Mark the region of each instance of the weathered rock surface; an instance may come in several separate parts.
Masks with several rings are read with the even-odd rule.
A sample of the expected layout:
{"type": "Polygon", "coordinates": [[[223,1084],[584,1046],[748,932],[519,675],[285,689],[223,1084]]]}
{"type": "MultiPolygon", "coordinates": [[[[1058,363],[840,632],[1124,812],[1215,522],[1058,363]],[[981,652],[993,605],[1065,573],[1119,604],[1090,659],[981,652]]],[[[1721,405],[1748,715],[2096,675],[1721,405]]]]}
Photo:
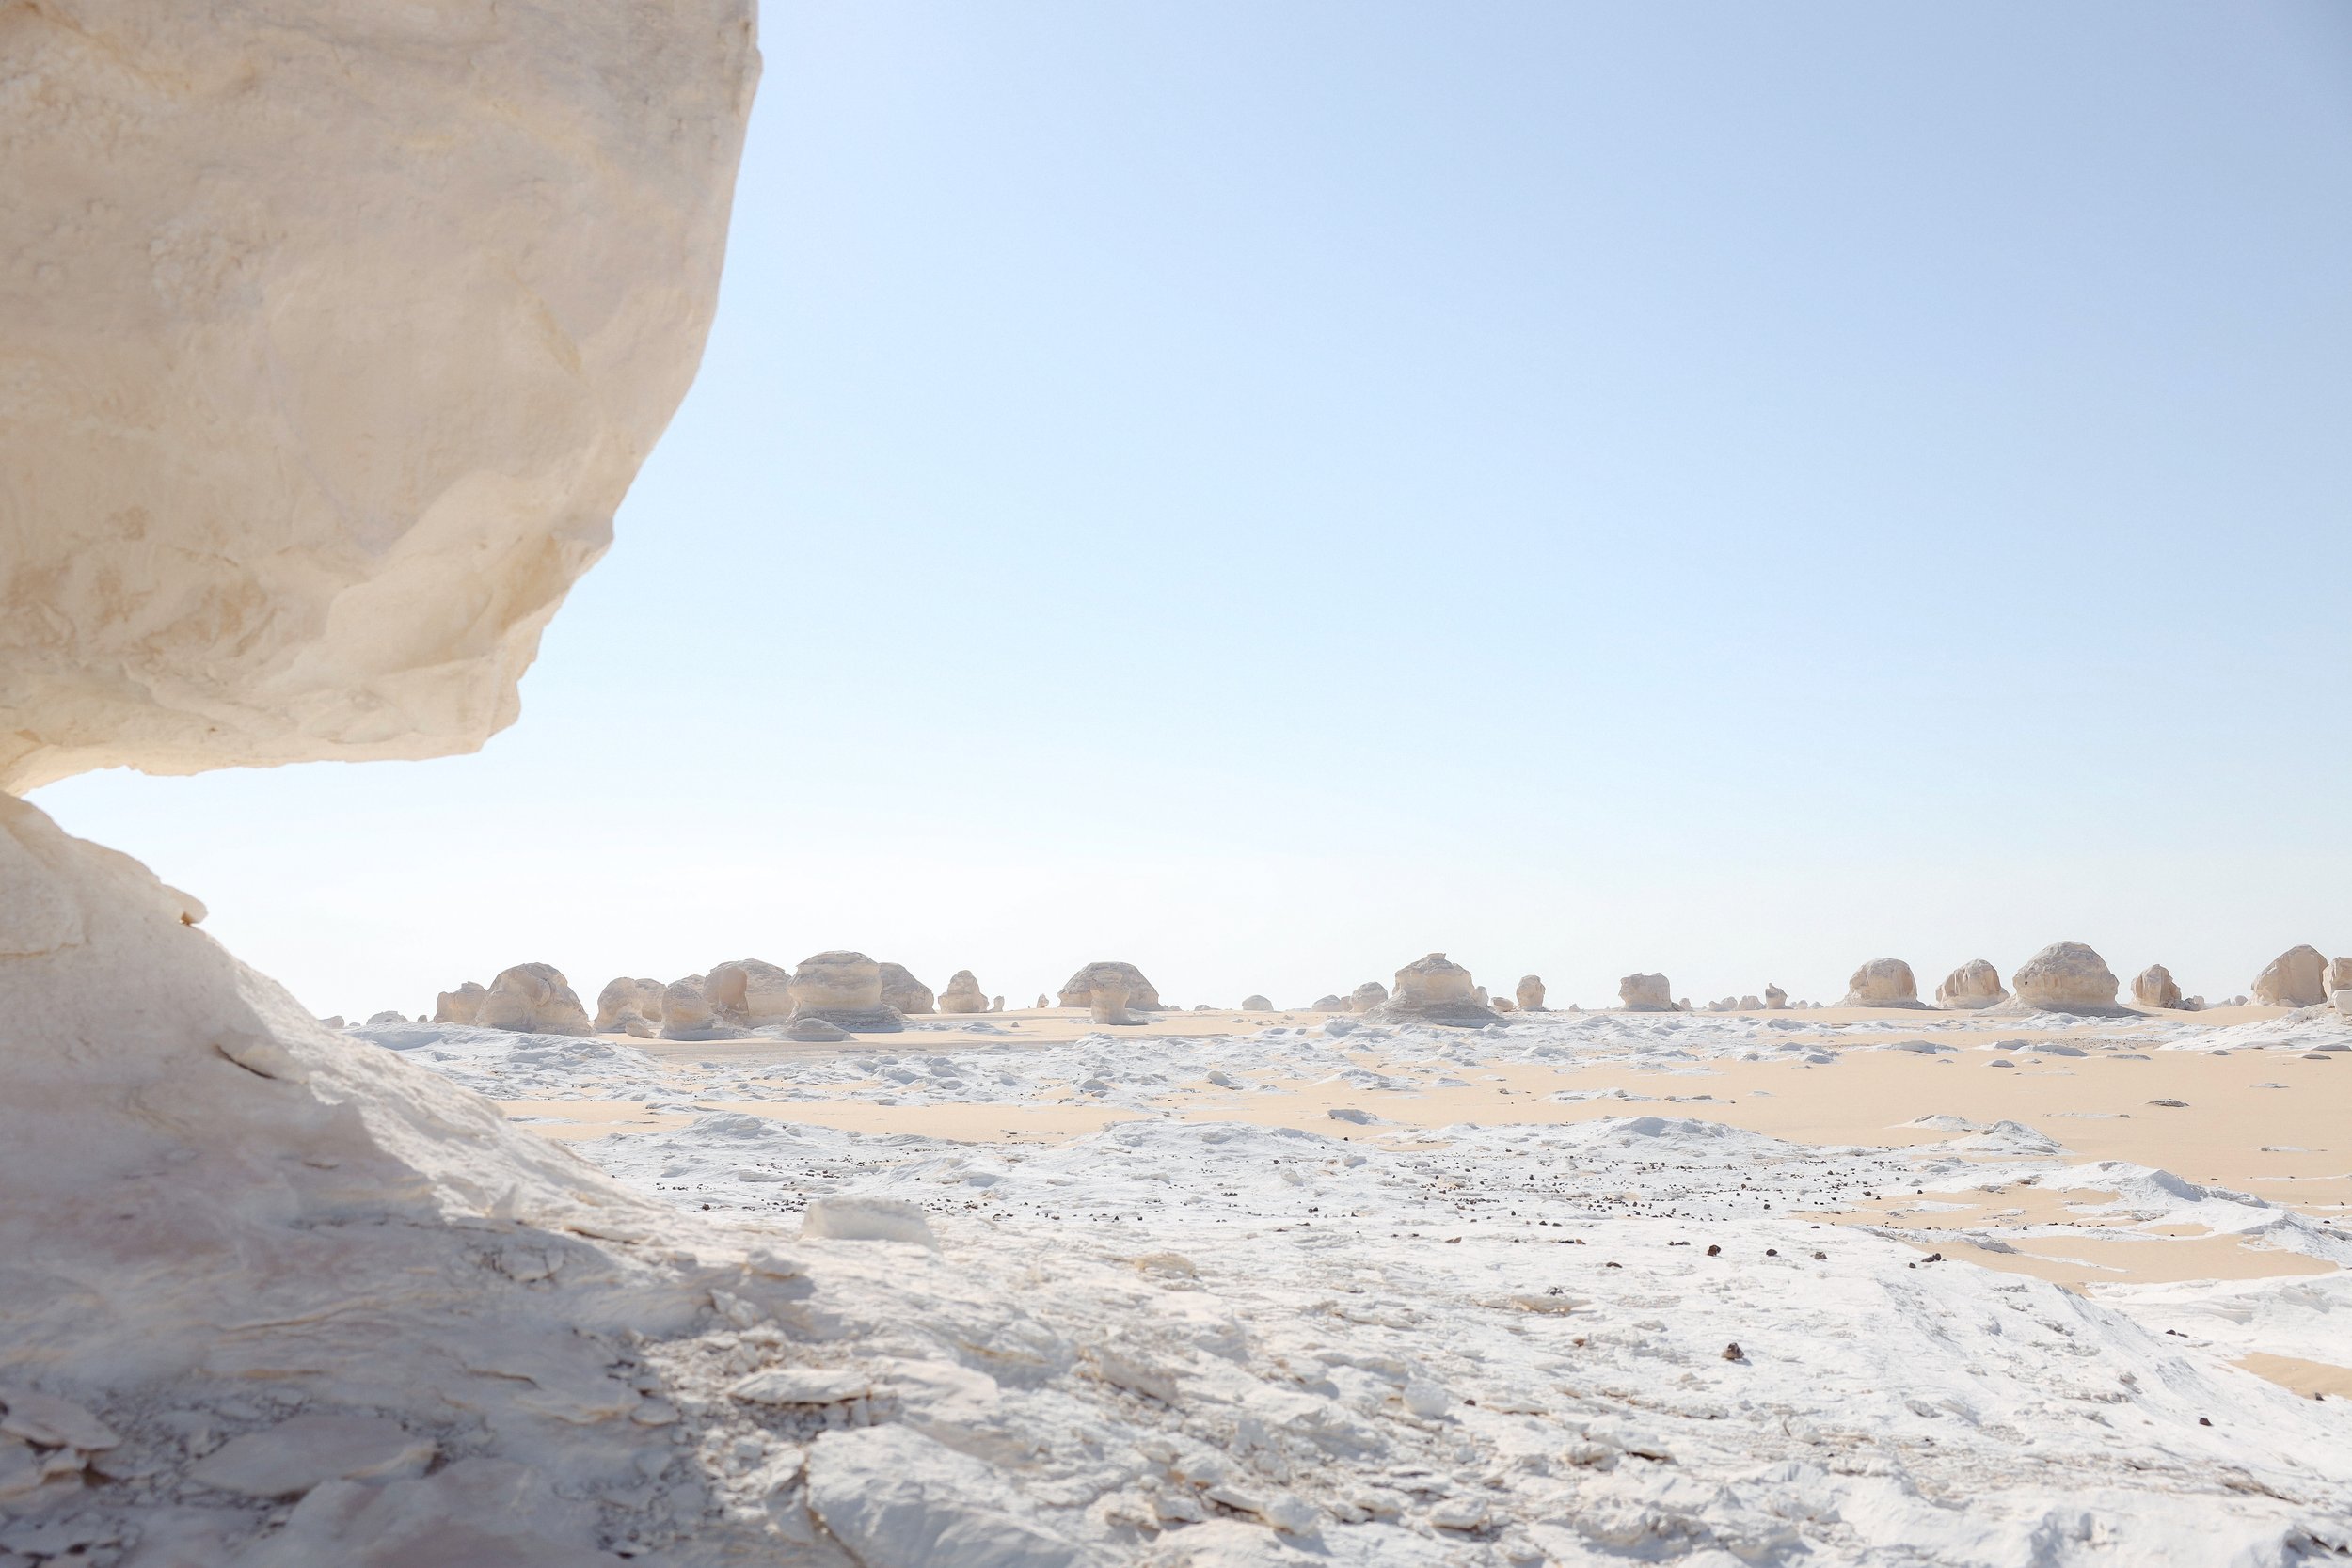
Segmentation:
{"type": "Polygon", "coordinates": [[[578,1036],[592,1033],[591,1020],[564,974],[552,965],[533,962],[512,967],[496,975],[483,999],[475,1021],[482,1026],[525,1033],[578,1036]]]}
{"type": "Polygon", "coordinates": [[[1396,972],[1394,985],[1388,1001],[1372,1009],[1370,1015],[1376,1022],[1433,1023],[1454,1027],[1478,1027],[1499,1022],[1500,1016],[1479,1001],[1471,972],[1439,953],[1431,953],[1396,972]]]}
{"type": "Polygon", "coordinates": [[[2168,969],[2160,963],[2149,967],[2134,978],[2132,989],[2135,1002],[2145,1008],[2179,1009],[2183,1004],[2183,994],[2168,969]]]}
{"type": "Polygon", "coordinates": [[[1534,974],[1527,974],[1519,980],[1516,989],[1515,997],[1519,1010],[1526,1012],[1546,1011],[1546,988],[1541,978],[1534,974]]]}
{"type": "Polygon", "coordinates": [[[889,962],[880,964],[882,978],[882,1002],[904,1015],[928,1015],[937,1011],[933,992],[903,966],[889,962]]]}
{"type": "Polygon", "coordinates": [[[1156,990],[1135,964],[1117,961],[1098,961],[1087,965],[1071,977],[1059,992],[1059,1006],[1066,1007],[1085,1007],[1090,1006],[1095,990],[1108,980],[1115,979],[1126,988],[1127,1006],[1145,1010],[1163,1010],[1161,999],[1156,990]]]}
{"type": "Polygon", "coordinates": [[[453,990],[437,993],[434,1022],[465,1024],[472,1024],[478,1022],[483,1000],[486,994],[486,989],[478,982],[466,981],[453,990]]]}
{"type": "Polygon", "coordinates": [[[1661,974],[1638,974],[1623,977],[1620,983],[1620,996],[1622,1007],[1630,1011],[1676,1011],[1668,978],[1661,974]]]}
{"type": "Polygon", "coordinates": [[[292,13],[269,0],[211,0],[200,7],[66,0],[6,13],[7,97],[0,99],[0,189],[8,192],[0,263],[0,360],[8,365],[0,468],[12,481],[0,566],[0,789],[17,792],[87,769],[123,765],[160,774],[321,758],[425,757],[471,749],[516,715],[516,684],[565,591],[609,545],[613,509],[693,376],[715,298],[734,171],[756,70],[749,0],[587,0],[565,5],[453,0],[390,12],[370,0],[319,0],[292,13]]]}
{"type": "Polygon", "coordinates": [[[1763,995],[1764,1006],[1767,1010],[1787,1010],[1789,1000],[1786,991],[1775,985],[1768,984],[1763,995]]]}
{"type": "Polygon", "coordinates": [[[1252,994],[1242,999],[1238,1009],[1245,1012],[1269,1012],[1274,1010],[1270,999],[1262,994],[1252,994]]]}
{"type": "Polygon", "coordinates": [[[975,975],[968,970],[960,970],[952,975],[946,989],[937,999],[941,1013],[956,1014],[977,1013],[990,1010],[989,999],[984,995],[975,975]]]}
{"type": "Polygon", "coordinates": [[[1327,993],[1311,1004],[1308,1010],[1333,1013],[1344,1013],[1352,1010],[1348,999],[1340,996],[1336,993],[1327,993]]]}
{"type": "Polygon", "coordinates": [[[903,1029],[903,1016],[883,1001],[882,966],[862,953],[835,949],[804,958],[790,975],[791,1019],[818,1018],[853,1032],[894,1032],[903,1029]]]}
{"type": "Polygon", "coordinates": [[[2101,957],[2086,944],[2063,941],[2045,947],[2031,958],[2010,977],[2016,1003],[2026,1007],[2066,1011],[2103,1011],[2115,1009],[2119,983],[2101,957]]]}
{"type": "Polygon", "coordinates": [[[1127,1010],[1131,992],[1127,979],[1114,966],[1103,966],[1095,977],[1087,1004],[1091,1022],[1106,1025],[1135,1025],[1145,1022],[1127,1010]]]}
{"type": "Polygon", "coordinates": [[[676,1040],[703,1040],[741,1037],[749,1033],[748,1029],[719,1018],[708,998],[706,976],[698,974],[684,977],[664,987],[660,1019],[660,1037],[676,1040]]]}
{"type": "Polygon", "coordinates": [[[1924,1006],[1918,996],[1915,976],[1908,963],[1899,958],[1880,958],[1867,961],[1850,976],[1849,990],[1839,1005],[1851,1007],[1915,1008],[1924,1006]]]}
{"type": "Polygon", "coordinates": [[[704,987],[710,1007],[719,1022],[744,1029],[783,1023],[794,1016],[793,973],[765,960],[749,958],[718,963],[708,972],[704,987]]]}
{"type": "Polygon", "coordinates": [[[619,977],[609,982],[599,993],[594,1026],[596,1033],[624,1033],[639,1038],[658,1036],[663,1018],[666,988],[660,981],[645,978],[619,977]]]}
{"type": "Polygon", "coordinates": [[[1938,987],[1935,999],[1940,1006],[1953,1010],[1979,1010],[2004,1003],[2010,998],[1994,965],[1988,960],[1977,958],[1969,960],[1950,973],[1938,987]]]}
{"type": "Polygon", "coordinates": [[[1367,1013],[1389,1000],[1390,994],[1386,986],[1375,980],[1362,983],[1350,993],[1351,1012],[1367,1013]]]}
{"type": "Polygon", "coordinates": [[[2327,982],[2328,961],[2318,949],[2307,944],[2296,946],[2270,962],[2252,982],[2251,990],[2254,1001],[2264,1005],[2299,1007],[2317,1005],[2328,1000],[2327,982]]]}

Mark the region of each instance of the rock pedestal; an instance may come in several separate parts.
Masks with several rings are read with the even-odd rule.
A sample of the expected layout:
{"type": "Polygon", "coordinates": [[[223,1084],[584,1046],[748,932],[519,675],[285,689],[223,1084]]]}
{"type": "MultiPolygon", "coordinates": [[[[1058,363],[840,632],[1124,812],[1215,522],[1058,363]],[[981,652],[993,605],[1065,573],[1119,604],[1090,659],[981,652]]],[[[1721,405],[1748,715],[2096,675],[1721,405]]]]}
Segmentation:
{"type": "Polygon", "coordinates": [[[1115,983],[1125,988],[1125,1006],[1143,1010],[1163,1010],[1159,992],[1135,965],[1119,961],[1099,961],[1083,966],[1060,990],[1059,1006],[1066,1007],[1089,1007],[1096,990],[1115,983]]]}
{"type": "Polygon", "coordinates": [[[1918,997],[1915,976],[1907,961],[1892,958],[1879,958],[1867,961],[1850,976],[1849,990],[1839,1005],[1843,1006],[1880,1008],[1918,1008],[1924,1006],[1918,997]]]}
{"type": "Polygon", "coordinates": [[[793,973],[789,985],[793,1019],[818,1018],[851,1032],[896,1032],[904,1028],[903,1016],[883,1002],[882,966],[862,953],[836,950],[815,955],[803,960],[793,973]]]}
{"type": "Polygon", "coordinates": [[[1127,1010],[1130,991],[1127,980],[1112,967],[1104,966],[1093,984],[1087,1004],[1091,1022],[1099,1025],[1132,1026],[1145,1022],[1127,1010]]]}
{"type": "Polygon", "coordinates": [[[2009,999],[2009,993],[2002,984],[1997,970],[1988,960],[1978,958],[1968,961],[1950,973],[1939,986],[1936,994],[1937,1005],[1948,1010],[1979,1010],[2002,1004],[2009,999]]]}
{"type": "Polygon", "coordinates": [[[582,1036],[592,1033],[591,1020],[564,976],[554,966],[543,963],[528,963],[506,969],[494,979],[483,999],[476,1022],[482,1026],[523,1033],[582,1036]]]}
{"type": "Polygon", "coordinates": [[[2271,961],[2255,979],[2251,988],[2253,999],[2262,1005],[2295,1007],[2314,1006],[2328,1000],[2326,986],[2328,967],[2326,958],[2316,948],[2306,944],[2289,950],[2271,961]]]}
{"type": "Polygon", "coordinates": [[[1396,972],[1394,987],[1388,1001],[1372,1009],[1370,1017],[1378,1022],[1432,1023],[1452,1027],[1480,1027],[1500,1022],[1500,1015],[1477,1000],[1477,989],[1470,971],[1447,958],[1443,953],[1432,953],[1396,972]]]}

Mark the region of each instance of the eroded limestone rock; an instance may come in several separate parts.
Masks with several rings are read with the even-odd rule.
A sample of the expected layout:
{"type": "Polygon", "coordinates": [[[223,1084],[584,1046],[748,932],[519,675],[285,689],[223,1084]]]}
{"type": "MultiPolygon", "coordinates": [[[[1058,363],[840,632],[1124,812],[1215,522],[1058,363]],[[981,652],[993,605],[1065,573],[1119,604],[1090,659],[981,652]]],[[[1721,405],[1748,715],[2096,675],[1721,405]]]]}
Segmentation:
{"type": "Polygon", "coordinates": [[[882,1003],[904,1015],[927,1015],[936,1012],[934,993],[903,966],[889,961],[880,964],[882,984],[882,1003]]]}
{"type": "Polygon", "coordinates": [[[1938,987],[1935,999],[1941,1007],[1951,1010],[1979,1010],[2002,1004],[2010,998],[1994,965],[1988,960],[1977,958],[1969,960],[1950,973],[1938,987]]]}
{"type": "Polygon", "coordinates": [[[1351,1012],[1367,1013],[1389,1000],[1389,988],[1375,979],[1359,985],[1350,995],[1351,1012]]]}
{"type": "Polygon", "coordinates": [[[1245,1012],[1270,1012],[1274,1009],[1270,999],[1262,994],[1252,994],[1242,999],[1238,1009],[1245,1012]]]}
{"type": "Polygon", "coordinates": [[[2307,944],[2294,947],[2270,962],[2252,982],[2252,998],[2262,1005],[2296,1007],[2313,1006],[2328,1000],[2328,961],[2318,949],[2307,944]]]}
{"type": "Polygon", "coordinates": [[[596,1033],[624,1033],[635,1037],[650,1037],[659,1034],[662,1020],[666,988],[660,981],[645,978],[619,977],[609,982],[599,994],[594,1026],[596,1033]]]}
{"type": "Polygon", "coordinates": [[[1546,1011],[1546,988],[1541,978],[1534,974],[1527,974],[1519,980],[1516,989],[1515,997],[1519,1010],[1525,1012],[1546,1011]]]}
{"type": "Polygon", "coordinates": [[[990,1010],[989,999],[984,995],[973,973],[968,970],[960,970],[952,975],[946,989],[937,999],[941,1013],[956,1014],[977,1013],[990,1010]]]}
{"type": "Polygon", "coordinates": [[[2010,977],[2016,1002],[2023,1006],[2062,1011],[2106,1011],[2115,1009],[2119,982],[2097,953],[2083,942],[2062,942],[2045,947],[2031,958],[2010,977]]]}
{"type": "Polygon", "coordinates": [[[1059,1005],[1065,1007],[1084,1007],[1091,1006],[1091,998],[1098,988],[1114,978],[1126,987],[1126,1006],[1146,1010],[1163,1010],[1161,1000],[1156,990],[1134,964],[1117,961],[1098,961],[1083,967],[1060,989],[1059,1005]]]}
{"type": "Polygon", "coordinates": [[[1499,1022],[1500,1016],[1477,999],[1477,990],[1470,972],[1440,953],[1431,953],[1396,972],[1394,986],[1387,1002],[1373,1009],[1370,1016],[1379,1022],[1425,1022],[1455,1027],[1479,1027],[1499,1022]]]}
{"type": "Polygon", "coordinates": [[[903,1017],[883,1000],[882,966],[862,953],[836,949],[804,958],[789,978],[792,1019],[819,1018],[845,1030],[859,1032],[894,1032],[903,1029],[903,1017]]]}
{"type": "Polygon", "coordinates": [[[754,1028],[783,1023],[794,1016],[793,973],[765,960],[750,958],[714,964],[705,981],[705,993],[718,1022],[742,1028],[754,1028]]]}
{"type": "Polygon", "coordinates": [[[1629,1011],[1677,1011],[1668,978],[1661,974],[1637,974],[1621,978],[1620,996],[1622,1006],[1629,1011]]]}
{"type": "Polygon", "coordinates": [[[470,1025],[478,1022],[483,1000],[486,994],[486,989],[478,982],[466,981],[453,990],[437,993],[434,1022],[470,1025]]]}
{"type": "Polygon", "coordinates": [[[1892,958],[1879,958],[1867,961],[1850,976],[1849,990],[1839,1006],[1857,1007],[1894,1008],[1916,1008],[1924,1006],[1918,997],[1915,976],[1907,961],[1892,958]]]}
{"type": "Polygon", "coordinates": [[[2183,995],[2169,970],[2160,963],[2149,967],[2134,978],[2132,989],[2135,1002],[2145,1008],[2177,1009],[2183,1006],[2183,995]]]}
{"type": "Polygon", "coordinates": [[[564,974],[552,965],[534,962],[512,967],[497,974],[483,999],[476,1021],[481,1026],[524,1033],[578,1036],[592,1033],[591,1020],[564,974]]]}
{"type": "Polygon", "coordinates": [[[1769,983],[1763,994],[1764,1004],[1766,1010],[1787,1010],[1788,1004],[1788,994],[1783,989],[1769,983]]]}
{"type": "Polygon", "coordinates": [[[704,1040],[740,1037],[748,1034],[748,1029],[720,1018],[709,1000],[707,976],[696,974],[670,983],[664,990],[661,1010],[660,1037],[677,1040],[704,1040]]]}

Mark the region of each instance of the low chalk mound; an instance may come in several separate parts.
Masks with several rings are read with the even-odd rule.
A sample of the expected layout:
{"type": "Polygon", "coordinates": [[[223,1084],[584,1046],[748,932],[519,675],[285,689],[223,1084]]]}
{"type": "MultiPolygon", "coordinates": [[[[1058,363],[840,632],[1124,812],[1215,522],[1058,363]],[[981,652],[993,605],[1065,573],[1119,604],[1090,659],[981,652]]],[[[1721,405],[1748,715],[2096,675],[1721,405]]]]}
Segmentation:
{"type": "Polygon", "coordinates": [[[1500,1022],[1501,1016],[1481,1002],[1470,971],[1448,959],[1443,953],[1431,953],[1396,972],[1394,988],[1388,1001],[1371,1010],[1368,1016],[1375,1022],[1433,1023],[1452,1027],[1480,1027],[1500,1022]]]}

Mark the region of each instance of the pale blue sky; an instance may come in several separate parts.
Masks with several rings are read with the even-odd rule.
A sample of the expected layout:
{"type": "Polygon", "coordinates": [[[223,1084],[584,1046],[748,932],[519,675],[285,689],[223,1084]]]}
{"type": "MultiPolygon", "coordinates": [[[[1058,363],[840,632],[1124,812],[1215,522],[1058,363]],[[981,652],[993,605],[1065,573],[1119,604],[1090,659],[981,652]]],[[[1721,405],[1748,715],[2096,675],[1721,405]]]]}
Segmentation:
{"type": "Polygon", "coordinates": [[[1132,958],[1176,1001],[1311,1000],[1441,948],[1503,987],[1530,969],[1591,1006],[1639,967],[1699,999],[1779,983],[1819,996],[1882,951],[1934,978],[1977,955],[2009,970],[2046,941],[2090,941],[2122,975],[2162,959],[2189,990],[2226,995],[2292,942],[2351,952],[2352,11],[2328,4],[1823,5],[771,4],[723,294],[702,375],[618,518],[619,542],[553,625],[515,728],[469,759],[68,782],[37,797],[70,828],[135,853],[214,905],[213,931],[324,1012],[429,1007],[434,990],[527,958],[557,962],[579,987],[849,945],[1026,1000],[1091,958],[1132,958]]]}

